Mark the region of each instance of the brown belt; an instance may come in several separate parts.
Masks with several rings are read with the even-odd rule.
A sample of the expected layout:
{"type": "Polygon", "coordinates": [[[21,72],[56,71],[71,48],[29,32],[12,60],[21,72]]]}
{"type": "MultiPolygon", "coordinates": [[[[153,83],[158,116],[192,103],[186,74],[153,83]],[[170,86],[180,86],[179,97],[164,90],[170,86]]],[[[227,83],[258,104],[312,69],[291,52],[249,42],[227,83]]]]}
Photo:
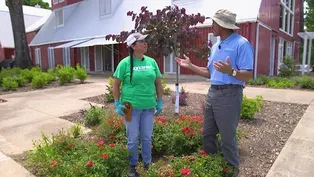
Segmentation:
{"type": "Polygon", "coordinates": [[[226,85],[211,85],[211,88],[220,90],[224,89],[235,88],[244,88],[244,86],[242,85],[235,85],[230,84],[226,85]]]}

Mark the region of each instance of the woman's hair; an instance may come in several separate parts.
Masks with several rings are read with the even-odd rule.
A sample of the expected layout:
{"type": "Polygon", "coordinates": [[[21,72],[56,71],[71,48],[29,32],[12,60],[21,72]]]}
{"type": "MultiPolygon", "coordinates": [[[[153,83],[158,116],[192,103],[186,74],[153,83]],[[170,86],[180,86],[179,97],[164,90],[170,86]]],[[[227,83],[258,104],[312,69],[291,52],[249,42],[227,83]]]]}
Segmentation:
{"type": "Polygon", "coordinates": [[[130,84],[132,81],[133,70],[134,60],[133,58],[134,50],[132,47],[129,47],[130,61],[130,84]]]}

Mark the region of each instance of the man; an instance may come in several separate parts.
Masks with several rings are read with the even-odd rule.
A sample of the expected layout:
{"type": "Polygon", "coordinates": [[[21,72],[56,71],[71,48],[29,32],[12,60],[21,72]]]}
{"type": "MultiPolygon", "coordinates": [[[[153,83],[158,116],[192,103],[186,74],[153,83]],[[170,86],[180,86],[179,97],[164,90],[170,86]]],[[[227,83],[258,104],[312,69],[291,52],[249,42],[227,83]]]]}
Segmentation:
{"type": "Polygon", "coordinates": [[[207,67],[200,67],[192,64],[189,58],[184,55],[184,59],[176,58],[176,60],[181,67],[187,68],[202,76],[210,78],[211,86],[209,89],[205,104],[205,109],[203,133],[203,147],[206,152],[212,154],[217,153],[217,139],[216,134],[220,132],[221,138],[221,150],[228,163],[233,166],[236,171],[236,175],[238,176],[240,160],[236,136],[236,130],[240,116],[244,84],[252,77],[253,63],[253,48],[249,41],[233,31],[240,28],[236,26],[236,14],[227,10],[218,10],[211,19],[213,20],[212,29],[213,34],[221,38],[215,43],[211,49],[207,67]]]}

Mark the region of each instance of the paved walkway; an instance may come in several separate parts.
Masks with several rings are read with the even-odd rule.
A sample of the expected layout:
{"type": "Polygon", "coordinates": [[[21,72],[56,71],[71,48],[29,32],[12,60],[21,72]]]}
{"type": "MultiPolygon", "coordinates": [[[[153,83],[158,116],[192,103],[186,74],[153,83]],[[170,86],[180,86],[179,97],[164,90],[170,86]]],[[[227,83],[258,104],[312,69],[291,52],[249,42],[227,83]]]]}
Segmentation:
{"type": "MultiPolygon", "coordinates": [[[[61,128],[69,128],[74,124],[58,117],[76,112],[80,109],[89,108],[89,103],[79,99],[104,94],[106,87],[105,87],[107,80],[99,76],[88,79],[94,83],[75,86],[71,86],[20,93],[5,95],[0,96],[0,98],[8,100],[8,102],[0,104],[0,177],[19,177],[32,176],[25,169],[7,156],[19,154],[27,150],[32,149],[32,141],[41,138],[41,131],[43,131],[48,135],[55,133],[61,128]],[[12,168],[12,171],[7,170],[12,168]]],[[[313,176],[314,172],[314,131],[310,128],[314,126],[314,92],[299,91],[291,90],[279,90],[259,88],[245,88],[245,94],[249,97],[254,97],[261,94],[266,100],[296,103],[310,104],[310,106],[293,133],[271,169],[267,177],[282,176],[304,177],[313,176]]],[[[196,82],[186,82],[181,85],[189,92],[206,94],[210,83],[200,80],[196,82]]],[[[174,84],[168,84],[169,87],[174,91],[174,84]]]]}

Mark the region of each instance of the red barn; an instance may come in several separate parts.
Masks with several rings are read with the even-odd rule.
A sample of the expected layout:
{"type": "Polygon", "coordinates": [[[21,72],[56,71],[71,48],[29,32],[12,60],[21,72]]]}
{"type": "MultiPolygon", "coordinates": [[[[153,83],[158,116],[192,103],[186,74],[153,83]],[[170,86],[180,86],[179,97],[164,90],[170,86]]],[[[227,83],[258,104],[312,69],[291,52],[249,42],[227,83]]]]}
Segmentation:
{"type": "MultiPolygon", "coordinates": [[[[0,40],[2,47],[2,49],[0,46],[0,62],[4,59],[13,59],[15,50],[13,33],[10,15],[8,7],[5,4],[5,0],[0,0],[0,24],[1,28],[0,33],[0,40]],[[1,57],[1,52],[3,56],[5,57],[1,57]]],[[[43,9],[39,7],[35,7],[27,6],[23,5],[24,21],[25,25],[25,29],[27,33],[27,38],[28,44],[30,43],[39,29],[41,25],[43,25],[51,14],[51,10],[43,9]]]]}
{"type": "MultiPolygon", "coordinates": [[[[200,13],[207,17],[213,15],[218,9],[225,8],[237,13],[237,22],[241,29],[237,31],[248,39],[255,48],[255,62],[254,74],[276,75],[279,67],[282,63],[282,58],[289,55],[294,57],[296,61],[299,61],[301,39],[297,34],[303,30],[303,0],[223,0],[213,3],[208,0],[135,0],[52,0],[52,5],[53,13],[37,34],[30,44],[33,57],[35,63],[40,64],[43,69],[52,68],[59,64],[75,66],[75,64],[79,63],[86,67],[90,73],[96,73],[113,72],[120,60],[124,57],[128,55],[125,44],[119,44],[114,41],[108,41],[104,39],[107,34],[119,34],[120,31],[133,29],[134,25],[130,17],[125,14],[129,11],[139,12],[141,6],[147,6],[150,11],[156,12],[157,9],[161,9],[172,4],[172,3],[185,8],[187,13],[200,13]]],[[[170,56],[156,59],[162,72],[172,74],[176,72],[175,61],[168,59],[175,57],[171,54],[170,56]]],[[[197,25],[202,35],[197,43],[207,40],[216,40],[211,33],[211,20],[206,20],[204,24],[197,25]]],[[[207,66],[207,61],[201,60],[191,57],[193,64],[207,66]]],[[[195,74],[190,71],[185,69],[180,69],[180,74],[195,74]]]]}

